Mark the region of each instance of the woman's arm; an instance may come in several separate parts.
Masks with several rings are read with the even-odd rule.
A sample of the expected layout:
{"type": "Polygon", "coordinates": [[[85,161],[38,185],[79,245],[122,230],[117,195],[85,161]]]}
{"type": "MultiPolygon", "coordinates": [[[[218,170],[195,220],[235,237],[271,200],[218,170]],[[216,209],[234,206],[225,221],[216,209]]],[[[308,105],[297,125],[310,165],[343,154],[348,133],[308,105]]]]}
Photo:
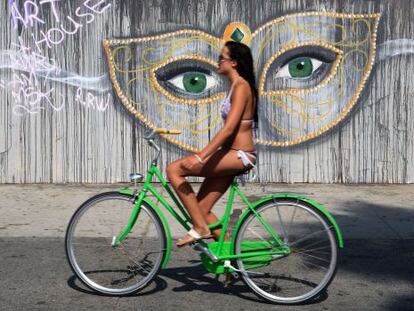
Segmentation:
{"type": "Polygon", "coordinates": [[[227,116],[226,121],[223,127],[214,137],[205,148],[201,151],[197,153],[203,160],[210,156],[232,136],[239,124],[247,103],[247,94],[249,94],[249,86],[245,84],[239,84],[234,85],[233,91],[231,95],[231,105],[230,110],[227,116]]]}

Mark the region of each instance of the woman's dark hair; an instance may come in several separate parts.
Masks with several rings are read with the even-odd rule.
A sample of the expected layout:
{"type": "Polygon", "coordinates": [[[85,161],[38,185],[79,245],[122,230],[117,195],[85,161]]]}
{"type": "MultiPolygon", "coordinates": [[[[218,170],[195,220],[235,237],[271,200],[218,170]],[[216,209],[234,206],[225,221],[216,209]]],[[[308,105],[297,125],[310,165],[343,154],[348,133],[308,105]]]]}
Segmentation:
{"type": "Polygon", "coordinates": [[[237,65],[236,69],[239,74],[246,80],[247,80],[251,88],[253,94],[256,100],[255,110],[254,117],[255,128],[259,127],[258,126],[258,93],[255,78],[253,64],[253,59],[250,48],[245,44],[240,42],[232,41],[226,41],[225,45],[229,50],[229,54],[230,58],[237,61],[237,65]]]}

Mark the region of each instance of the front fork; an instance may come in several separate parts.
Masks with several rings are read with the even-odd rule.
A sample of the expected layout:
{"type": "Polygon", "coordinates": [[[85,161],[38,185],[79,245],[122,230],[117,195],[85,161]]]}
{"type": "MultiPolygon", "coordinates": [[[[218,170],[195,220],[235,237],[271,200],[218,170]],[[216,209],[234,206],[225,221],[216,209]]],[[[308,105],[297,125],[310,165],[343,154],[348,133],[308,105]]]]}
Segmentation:
{"type": "Polygon", "coordinates": [[[121,243],[130,232],[137,220],[141,209],[141,204],[146,195],[146,191],[141,191],[137,200],[137,193],[135,192],[134,191],[133,196],[134,206],[132,212],[127,225],[121,233],[117,236],[113,236],[111,246],[115,247],[121,244],[121,243]]]}

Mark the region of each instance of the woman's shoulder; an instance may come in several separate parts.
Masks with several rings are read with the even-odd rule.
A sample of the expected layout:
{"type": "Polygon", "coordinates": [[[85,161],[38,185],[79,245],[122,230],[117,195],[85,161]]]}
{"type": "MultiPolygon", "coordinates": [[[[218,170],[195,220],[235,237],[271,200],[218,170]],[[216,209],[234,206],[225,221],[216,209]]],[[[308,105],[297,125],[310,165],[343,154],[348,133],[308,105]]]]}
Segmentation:
{"type": "Polygon", "coordinates": [[[240,77],[235,83],[234,85],[234,89],[244,90],[248,90],[250,87],[250,86],[247,80],[246,80],[242,77],[240,77]]]}
{"type": "Polygon", "coordinates": [[[248,81],[241,77],[235,83],[233,88],[233,92],[237,92],[238,93],[251,95],[251,90],[250,85],[248,82],[248,81]]]}

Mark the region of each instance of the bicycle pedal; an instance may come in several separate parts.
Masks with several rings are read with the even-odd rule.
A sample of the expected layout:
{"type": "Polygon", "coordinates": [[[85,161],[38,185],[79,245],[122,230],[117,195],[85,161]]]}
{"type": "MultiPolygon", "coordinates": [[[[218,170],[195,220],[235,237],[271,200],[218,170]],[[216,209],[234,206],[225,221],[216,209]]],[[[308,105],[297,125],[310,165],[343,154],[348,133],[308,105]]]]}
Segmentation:
{"type": "Polygon", "coordinates": [[[223,287],[226,288],[230,287],[230,285],[231,285],[237,281],[238,281],[238,277],[239,278],[237,273],[230,273],[230,272],[225,274],[225,278],[223,282],[223,287]]]}
{"type": "Polygon", "coordinates": [[[192,247],[194,249],[198,251],[200,251],[202,250],[198,248],[197,245],[200,245],[196,242],[191,242],[187,244],[192,247]]]}

